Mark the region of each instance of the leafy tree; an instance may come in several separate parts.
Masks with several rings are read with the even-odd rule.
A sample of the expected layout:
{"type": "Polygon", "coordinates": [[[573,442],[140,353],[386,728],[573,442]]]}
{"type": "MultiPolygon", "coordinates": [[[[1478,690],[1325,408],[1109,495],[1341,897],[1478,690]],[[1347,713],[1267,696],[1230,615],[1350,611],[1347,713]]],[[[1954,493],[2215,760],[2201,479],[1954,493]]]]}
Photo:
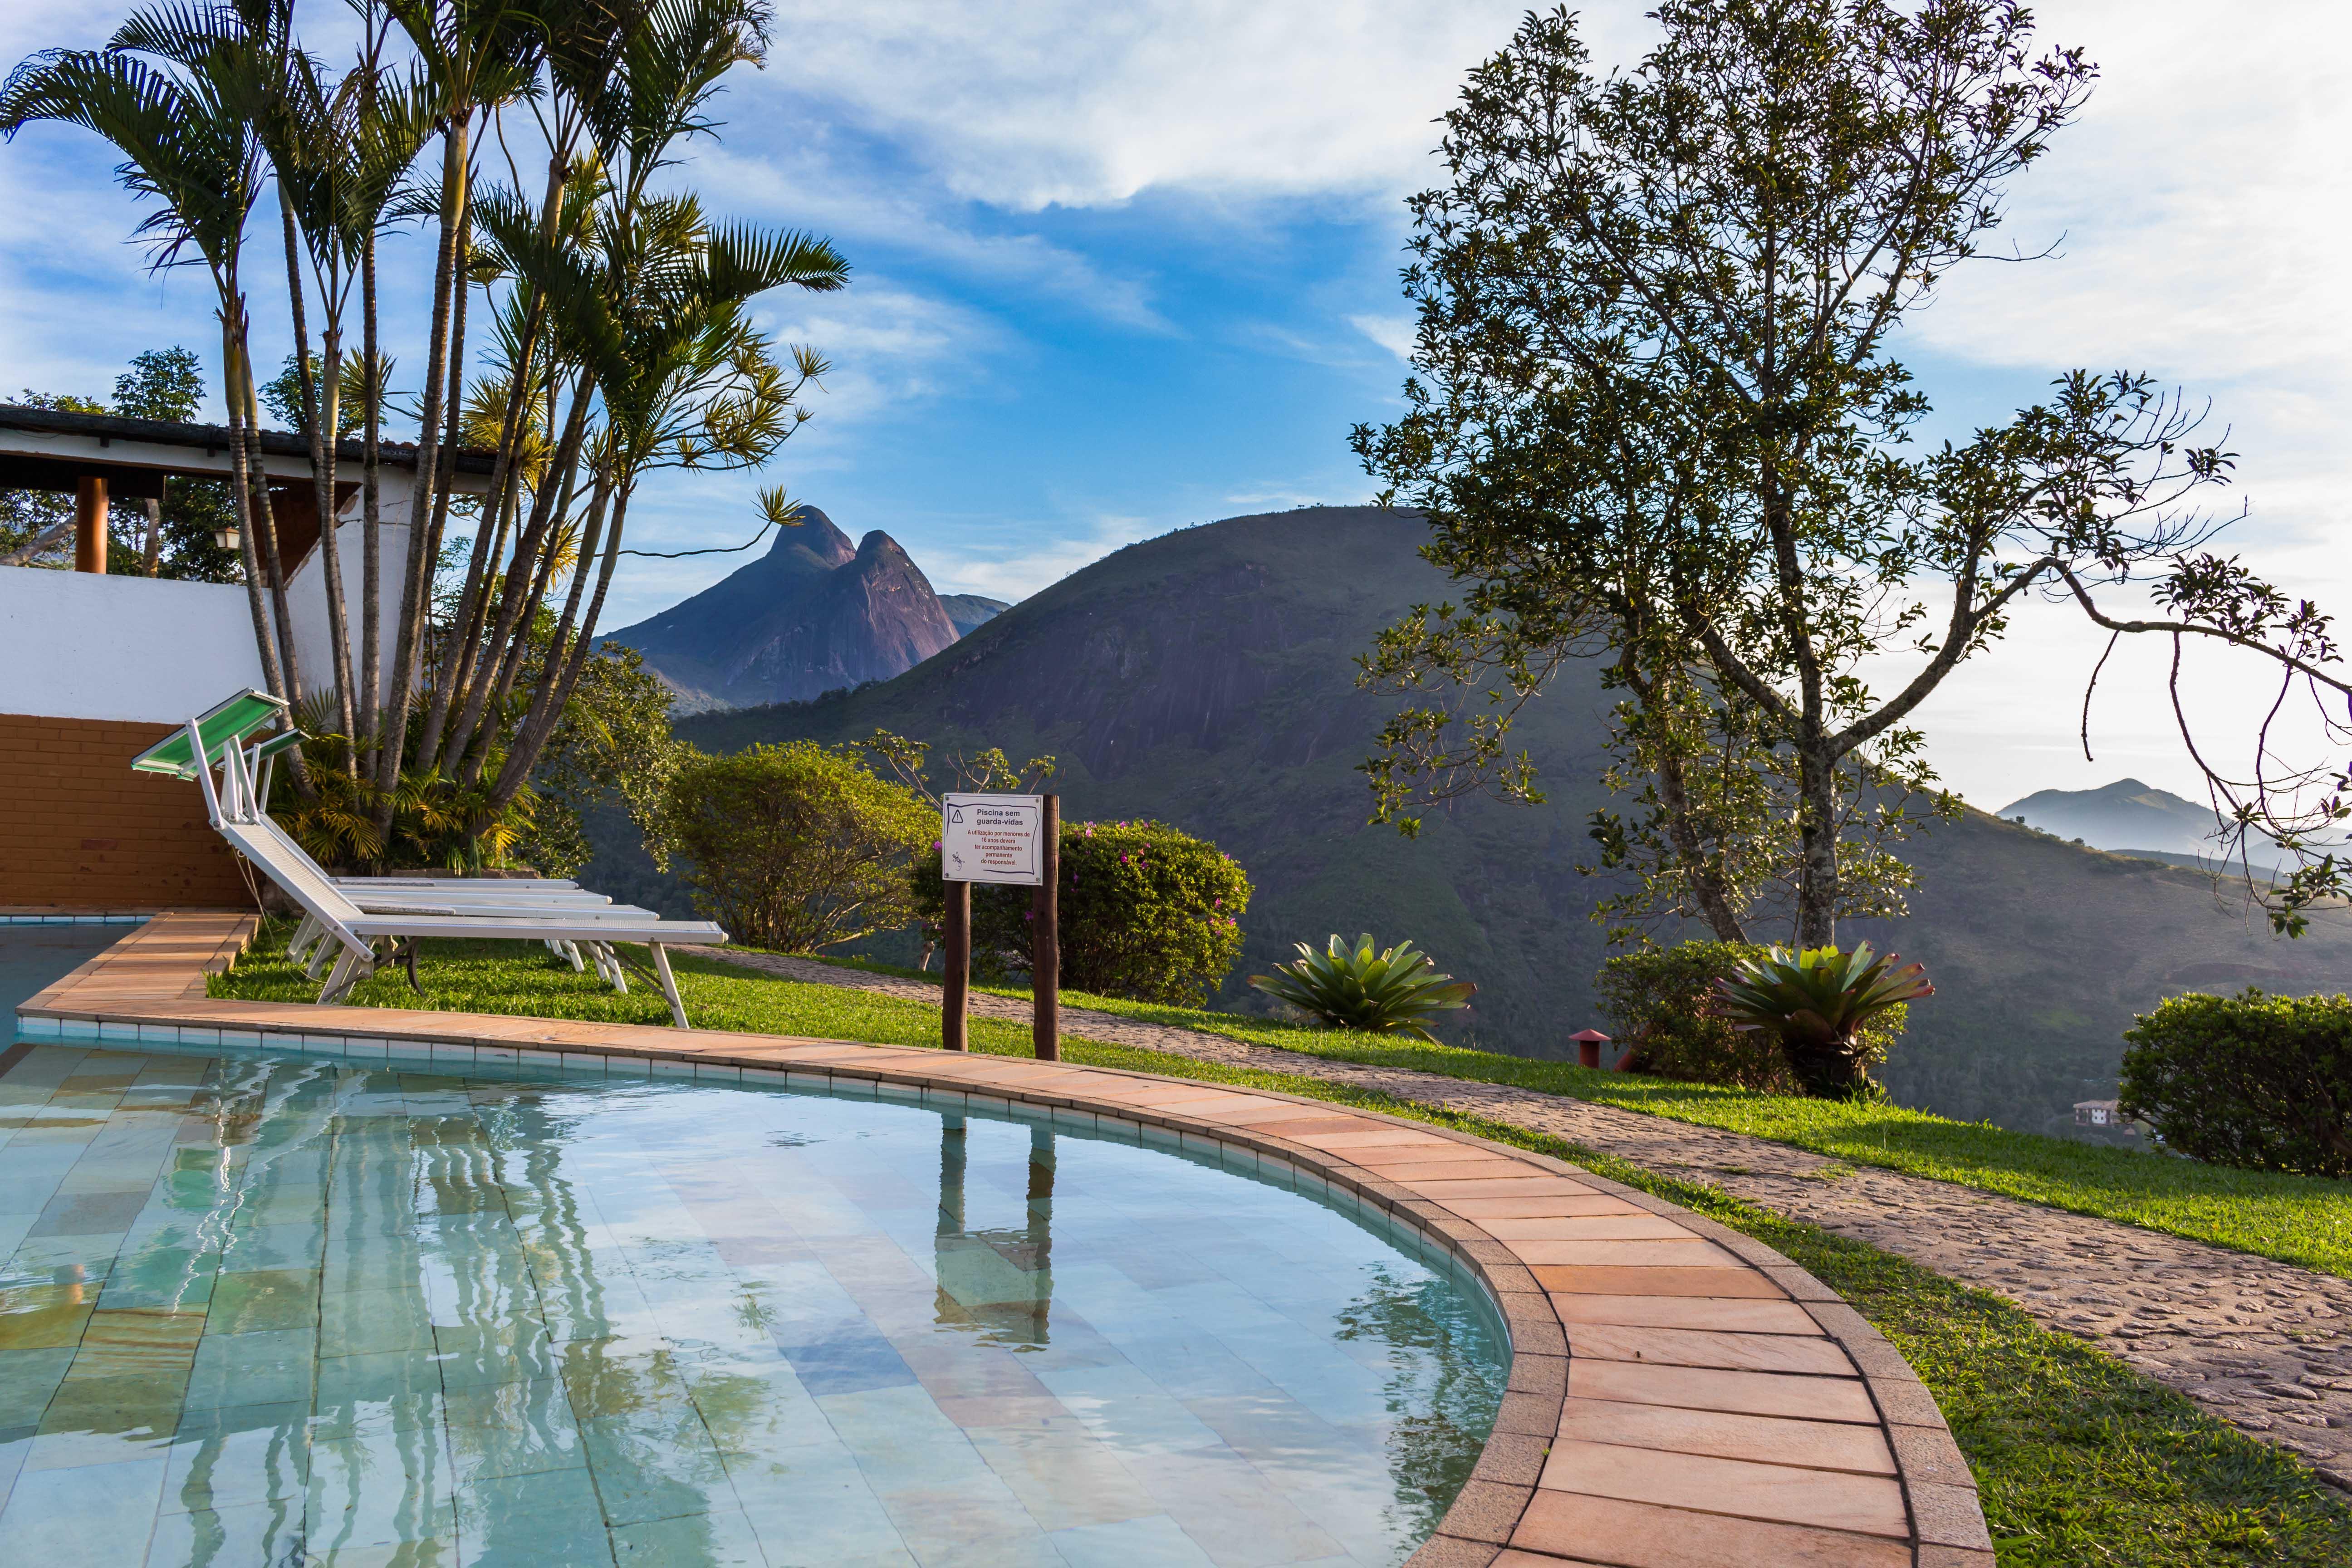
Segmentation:
{"type": "MultiPolygon", "coordinates": [[[[74,547],[73,528],[78,514],[73,495],[52,491],[13,489],[0,491],[0,565],[71,565],[74,547]]],[[[100,414],[107,411],[101,403],[70,395],[43,395],[26,388],[15,401],[21,405],[55,411],[100,414]]]]}
{"type": "MultiPolygon", "coordinates": [[[[2004,190],[2074,114],[2095,72],[2077,49],[2031,53],[2031,16],[2013,2],[1938,0],[1906,8],[1874,0],[1666,0],[1655,13],[1665,38],[1633,69],[1600,77],[1565,9],[1528,16],[1508,47],[1475,70],[1441,144],[1449,183],[1417,196],[1406,289],[1420,316],[1406,417],[1355,440],[1386,489],[1429,510],[1433,559],[1471,586],[1445,640],[1400,652],[1400,674],[1485,692],[1470,713],[1412,713],[1373,763],[1407,789],[1445,777],[1434,761],[1523,790],[1532,771],[1505,752],[1509,714],[1584,639],[1664,679],[1675,700],[1739,710],[1696,730],[1729,738],[1734,763],[1758,776],[1720,827],[1756,819],[1741,799],[1784,795],[1794,832],[1792,928],[1801,946],[1827,946],[1856,879],[1852,827],[1927,783],[1910,718],[1944,679],[2038,596],[2071,595],[2091,609],[2093,586],[2158,580],[2178,591],[2215,523],[2189,503],[2230,477],[2231,454],[2197,439],[2200,417],[2140,375],[2071,372],[2008,424],[1925,451],[1911,437],[1930,406],[1890,347],[1895,327],[1999,226],[2004,190]],[[1889,694],[1861,678],[1864,659],[1899,649],[1917,669],[1889,694]],[[1469,738],[1451,750],[1436,740],[1459,722],[1469,738]]],[[[1662,760],[1701,755],[1671,714],[1632,731],[1662,760]]],[[[1662,781],[1663,844],[1686,880],[1708,874],[1709,858],[1685,847],[1662,781]]],[[[2231,633],[2225,609],[2175,595],[2199,630],[2231,633]]],[[[2281,655],[2292,645],[2240,629],[2235,640],[2281,655]]]]}
{"type": "MultiPolygon", "coordinates": [[[[216,545],[215,531],[236,525],[226,482],[171,475],[162,502],[115,500],[110,507],[109,573],[225,583],[240,582],[236,553],[216,545]]],[[[112,402],[25,390],[15,401],[26,406],[184,423],[196,418],[204,384],[197,357],[183,346],[140,353],[116,380],[112,402]]],[[[67,567],[72,563],[73,499],[58,491],[0,491],[0,563],[67,567]]]]}
{"type": "MultiPolygon", "coordinates": [[[[215,534],[236,526],[234,503],[226,481],[174,475],[166,478],[162,503],[141,503],[146,514],[142,566],[150,576],[226,584],[241,582],[237,551],[220,547],[215,534]]],[[[191,350],[176,346],[140,353],[116,382],[110,412],[122,416],[184,424],[196,422],[205,392],[200,360],[191,350]]]]}
{"type": "Polygon", "coordinates": [[[583,820],[584,812],[609,794],[617,795],[642,832],[655,826],[682,748],[670,732],[671,694],[635,649],[606,642],[586,667],[533,773],[536,811],[519,851],[522,858],[549,875],[570,876],[593,857],[583,820]]]}
{"type": "Polygon", "coordinates": [[[916,793],[870,773],[855,748],[830,749],[807,742],[758,745],[728,756],[682,753],[671,772],[648,849],[665,870],[673,858],[683,860],[697,908],[719,921],[738,942],[790,952],[812,952],[905,926],[914,916],[909,868],[917,857],[936,840],[937,815],[916,793]]]}

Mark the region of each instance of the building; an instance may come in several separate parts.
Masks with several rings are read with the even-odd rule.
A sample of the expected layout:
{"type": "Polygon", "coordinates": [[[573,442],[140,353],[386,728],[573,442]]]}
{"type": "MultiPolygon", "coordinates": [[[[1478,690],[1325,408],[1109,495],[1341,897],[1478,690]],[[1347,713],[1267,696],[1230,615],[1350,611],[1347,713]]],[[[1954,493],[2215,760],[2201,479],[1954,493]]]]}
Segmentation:
{"type": "MultiPolygon", "coordinates": [[[[129,761],[168,730],[237,689],[264,685],[246,587],[107,574],[104,529],[110,500],[160,498],[166,475],[227,479],[233,469],[226,428],[0,405],[0,489],[63,491],[78,496],[76,571],[0,566],[0,908],[110,908],[247,904],[252,898],[226,846],[209,829],[199,792],[183,783],[130,773],[129,761]]],[[[288,580],[298,660],[310,685],[323,685],[331,668],[316,493],[306,437],[265,431],[261,445],[288,580]]],[[[407,561],[407,517],[417,458],[415,447],[384,444],[380,468],[380,545],[383,579],[395,589],[407,561]]],[[[338,454],[336,534],[352,634],[360,625],[361,444],[346,439],[338,454]]],[[[478,495],[488,488],[488,456],[461,453],[456,489],[478,495]]],[[[382,666],[389,671],[396,615],[383,616],[382,666]]]]}

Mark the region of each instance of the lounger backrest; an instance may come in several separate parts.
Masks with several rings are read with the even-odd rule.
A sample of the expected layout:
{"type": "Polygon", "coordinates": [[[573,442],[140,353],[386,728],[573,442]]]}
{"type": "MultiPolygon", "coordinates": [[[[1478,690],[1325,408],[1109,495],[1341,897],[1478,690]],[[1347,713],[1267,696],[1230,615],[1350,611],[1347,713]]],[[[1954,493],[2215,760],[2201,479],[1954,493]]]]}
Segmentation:
{"type": "Polygon", "coordinates": [[[185,780],[194,778],[199,765],[219,763],[225,747],[239,744],[256,730],[280,720],[288,710],[285,701],[255,689],[237,693],[193,720],[204,740],[202,762],[184,725],[132,760],[133,771],[162,773],[185,780]]]}

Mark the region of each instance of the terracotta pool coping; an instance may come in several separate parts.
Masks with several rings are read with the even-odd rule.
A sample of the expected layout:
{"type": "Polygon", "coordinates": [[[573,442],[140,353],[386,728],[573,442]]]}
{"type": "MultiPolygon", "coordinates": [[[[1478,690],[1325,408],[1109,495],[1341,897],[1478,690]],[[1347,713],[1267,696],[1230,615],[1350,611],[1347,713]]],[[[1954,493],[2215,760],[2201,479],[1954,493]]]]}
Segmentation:
{"type": "Polygon", "coordinates": [[[1992,1568],[1993,1556],[1971,1478],[1930,1394],[1892,1344],[1821,1282],[1767,1246],[1671,1204],[1563,1163],[1441,1127],[1287,1094],[1062,1063],[814,1039],[502,1016],[207,999],[203,981],[231,963],[255,928],[250,914],[161,914],[18,1008],[21,1033],[33,1039],[285,1046],[375,1063],[462,1069],[530,1065],[735,1082],[888,1085],[964,1098],[980,1108],[1019,1103],[1155,1128],[1201,1153],[1236,1150],[1285,1162],[1442,1244],[1493,1295],[1512,1338],[1512,1373],[1480,1463],[1412,1568],[1992,1568]]]}

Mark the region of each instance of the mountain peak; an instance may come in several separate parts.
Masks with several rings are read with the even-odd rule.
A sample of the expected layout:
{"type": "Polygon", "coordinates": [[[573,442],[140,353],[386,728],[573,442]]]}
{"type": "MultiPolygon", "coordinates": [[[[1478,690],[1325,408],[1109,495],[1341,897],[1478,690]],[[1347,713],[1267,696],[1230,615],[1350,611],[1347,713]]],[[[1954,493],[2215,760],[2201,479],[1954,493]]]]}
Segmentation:
{"type": "Polygon", "coordinates": [[[803,505],[795,526],[781,528],[766,553],[701,593],[608,637],[642,652],[648,666],[678,693],[681,712],[792,701],[903,673],[956,641],[963,629],[901,546],[885,531],[869,531],[856,545],[821,509],[803,505]]]}

